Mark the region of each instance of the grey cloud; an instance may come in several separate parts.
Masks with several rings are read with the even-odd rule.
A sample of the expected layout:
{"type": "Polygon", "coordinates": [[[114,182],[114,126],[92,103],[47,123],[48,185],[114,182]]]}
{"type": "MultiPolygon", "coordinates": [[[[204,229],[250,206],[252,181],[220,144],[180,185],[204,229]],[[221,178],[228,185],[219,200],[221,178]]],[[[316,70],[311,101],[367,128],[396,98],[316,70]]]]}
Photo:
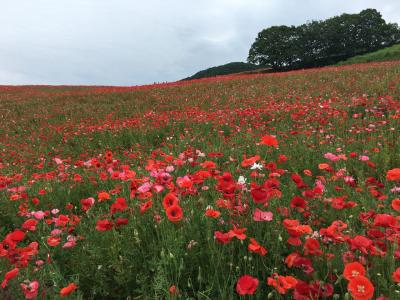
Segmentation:
{"type": "Polygon", "coordinates": [[[178,80],[205,68],[234,61],[242,61],[246,59],[249,47],[260,30],[269,26],[282,24],[293,25],[304,23],[308,20],[321,19],[346,12],[353,13],[369,7],[378,9],[389,22],[400,22],[400,4],[398,0],[365,1],[361,0],[326,0],[322,1],[312,0],[188,0],[184,1],[172,0],[149,0],[145,1],[127,0],[34,0],[3,0],[0,4],[0,84],[86,84],[131,85],[178,80]]]}

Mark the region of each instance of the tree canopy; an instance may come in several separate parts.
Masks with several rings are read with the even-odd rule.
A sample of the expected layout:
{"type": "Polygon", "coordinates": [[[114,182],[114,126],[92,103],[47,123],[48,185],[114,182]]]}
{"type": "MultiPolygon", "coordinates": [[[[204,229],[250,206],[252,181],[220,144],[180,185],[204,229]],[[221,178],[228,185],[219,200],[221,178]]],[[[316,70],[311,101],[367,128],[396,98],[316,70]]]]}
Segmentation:
{"type": "Polygon", "coordinates": [[[327,19],[323,21],[314,21],[308,22],[299,26],[273,26],[261,31],[252,45],[249,51],[248,62],[262,66],[270,67],[276,70],[291,69],[321,66],[336,63],[353,56],[377,50],[400,42],[400,29],[396,23],[386,23],[381,14],[375,9],[366,9],[357,14],[344,14],[327,19]]]}

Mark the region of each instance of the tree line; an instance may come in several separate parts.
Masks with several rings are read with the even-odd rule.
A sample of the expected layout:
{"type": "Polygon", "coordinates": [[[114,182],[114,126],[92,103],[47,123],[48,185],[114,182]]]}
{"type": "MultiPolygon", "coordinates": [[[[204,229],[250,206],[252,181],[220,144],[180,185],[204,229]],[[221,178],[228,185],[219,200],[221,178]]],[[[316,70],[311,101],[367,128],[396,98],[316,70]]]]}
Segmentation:
{"type": "Polygon", "coordinates": [[[380,49],[400,42],[400,29],[396,23],[387,23],[376,9],[366,9],[357,14],[344,14],[321,21],[313,21],[297,26],[272,26],[261,31],[249,51],[248,62],[261,66],[269,67],[275,70],[288,70],[302,68],[316,67],[333,64],[351,57],[380,49]]]}

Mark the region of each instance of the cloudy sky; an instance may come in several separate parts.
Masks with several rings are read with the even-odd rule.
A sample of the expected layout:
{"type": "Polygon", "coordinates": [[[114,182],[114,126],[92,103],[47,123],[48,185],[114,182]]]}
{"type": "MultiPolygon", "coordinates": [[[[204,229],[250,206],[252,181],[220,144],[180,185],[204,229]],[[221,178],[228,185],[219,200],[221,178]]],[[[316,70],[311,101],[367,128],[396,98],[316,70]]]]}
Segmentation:
{"type": "Polygon", "coordinates": [[[381,12],[386,21],[400,23],[400,0],[392,0],[221,0],[148,0],[144,1],[130,0],[0,0],[0,84],[36,84],[133,85],[178,80],[188,76],[202,69],[234,61],[245,61],[250,47],[258,32],[264,28],[274,25],[297,25],[310,20],[322,19],[343,13],[356,13],[366,8],[374,8],[381,12]]]}

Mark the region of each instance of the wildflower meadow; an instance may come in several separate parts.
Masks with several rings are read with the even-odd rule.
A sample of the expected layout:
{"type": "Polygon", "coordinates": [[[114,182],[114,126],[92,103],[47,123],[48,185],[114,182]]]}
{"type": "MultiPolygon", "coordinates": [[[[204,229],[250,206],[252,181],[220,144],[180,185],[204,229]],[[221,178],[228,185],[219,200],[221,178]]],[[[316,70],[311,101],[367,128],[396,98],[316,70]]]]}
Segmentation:
{"type": "Polygon", "coordinates": [[[289,299],[304,300],[327,299],[400,299],[400,62],[384,62],[257,75],[238,75],[135,87],[78,86],[0,86],[0,299],[289,299]]]}

